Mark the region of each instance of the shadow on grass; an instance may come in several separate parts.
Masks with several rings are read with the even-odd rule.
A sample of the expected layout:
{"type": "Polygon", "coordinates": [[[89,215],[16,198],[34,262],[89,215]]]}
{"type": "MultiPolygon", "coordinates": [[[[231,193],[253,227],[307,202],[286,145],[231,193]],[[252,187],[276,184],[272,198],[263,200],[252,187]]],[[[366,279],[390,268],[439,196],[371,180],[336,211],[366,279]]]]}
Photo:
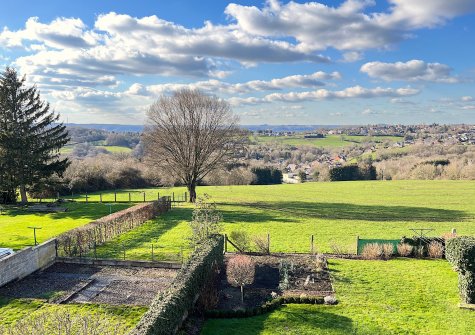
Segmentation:
{"type": "Polygon", "coordinates": [[[383,221],[416,221],[439,222],[458,222],[467,220],[470,216],[466,212],[458,210],[452,210],[423,207],[399,206],[380,206],[361,205],[342,203],[330,203],[287,201],[289,202],[269,202],[243,203],[242,206],[261,209],[281,212],[286,215],[291,215],[297,217],[344,220],[383,221]]]}

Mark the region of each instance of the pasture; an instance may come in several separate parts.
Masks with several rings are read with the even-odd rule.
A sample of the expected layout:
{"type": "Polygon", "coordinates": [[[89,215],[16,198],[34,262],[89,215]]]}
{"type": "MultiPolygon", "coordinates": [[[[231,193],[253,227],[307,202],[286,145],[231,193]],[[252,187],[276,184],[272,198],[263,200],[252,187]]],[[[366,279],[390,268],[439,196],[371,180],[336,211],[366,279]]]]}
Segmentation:
{"type": "Polygon", "coordinates": [[[250,140],[256,143],[271,143],[285,145],[300,146],[304,145],[327,148],[329,149],[334,148],[340,148],[366,142],[381,143],[387,142],[392,143],[403,140],[401,137],[389,136],[362,136],[340,135],[328,135],[323,138],[306,138],[302,135],[296,135],[292,136],[252,136],[250,140]]]}
{"type": "Polygon", "coordinates": [[[110,211],[115,212],[127,208],[130,204],[114,204],[110,206],[102,204],[67,203],[63,205],[69,209],[65,212],[51,213],[35,213],[21,208],[7,206],[0,216],[0,247],[5,247],[17,250],[25,247],[34,245],[33,229],[27,228],[31,226],[40,227],[42,228],[36,231],[38,244],[45,241],[64,232],[83,225],[103,216],[108,215],[110,211]]]}
{"type": "MultiPolygon", "coordinates": [[[[198,187],[198,194],[208,193],[216,203],[223,216],[223,231],[229,233],[234,230],[245,230],[252,236],[270,233],[271,252],[310,252],[310,235],[314,235],[316,249],[321,252],[331,253],[335,245],[351,253],[355,253],[356,236],[363,238],[394,239],[415,235],[411,228],[431,228],[435,230],[428,235],[439,236],[455,227],[459,234],[475,235],[475,203],[468,200],[475,196],[475,182],[459,181],[414,181],[374,181],[295,184],[291,185],[198,187]]],[[[152,242],[163,253],[175,254],[188,245],[187,238],[190,233],[188,222],[191,217],[192,205],[182,204],[167,214],[152,221],[135,230],[122,235],[117,241],[113,241],[98,249],[100,254],[106,256],[120,255],[120,247],[125,246],[128,255],[142,259],[150,259],[152,242]]],[[[172,193],[181,194],[186,190],[182,188],[167,189],[150,189],[145,191],[150,198],[155,197],[158,190],[164,196],[172,193]]],[[[117,195],[124,197],[128,190],[117,195]]]]}

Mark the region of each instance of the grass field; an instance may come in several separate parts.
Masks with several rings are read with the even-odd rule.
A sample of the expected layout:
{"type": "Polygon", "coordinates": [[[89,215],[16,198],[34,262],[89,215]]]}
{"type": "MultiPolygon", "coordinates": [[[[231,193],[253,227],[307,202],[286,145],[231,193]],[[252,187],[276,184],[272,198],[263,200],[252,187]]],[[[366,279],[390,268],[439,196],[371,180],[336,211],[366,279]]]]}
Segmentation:
{"type": "Polygon", "coordinates": [[[475,327],[475,319],[472,311],[458,309],[457,274],[452,270],[447,262],[442,260],[418,260],[396,259],[387,261],[331,260],[330,267],[335,278],[336,295],[340,303],[336,306],[308,305],[289,305],[269,314],[245,319],[220,319],[210,320],[204,325],[203,335],[231,334],[235,335],[300,334],[336,335],[359,334],[369,335],[410,334],[438,334],[442,335],[453,334],[472,334],[475,327]]]}
{"type": "MultiPolygon", "coordinates": [[[[132,151],[132,149],[127,147],[117,146],[116,146],[97,145],[94,147],[104,149],[109,152],[112,153],[128,153],[132,151]]],[[[74,146],[70,145],[66,145],[68,146],[63,147],[60,152],[64,155],[67,155],[73,152],[74,146]]]]}
{"type": "Polygon", "coordinates": [[[360,136],[338,135],[328,135],[324,138],[319,139],[317,138],[306,139],[301,135],[297,135],[293,136],[266,136],[252,137],[251,139],[259,143],[276,143],[286,145],[300,146],[305,145],[328,148],[337,148],[354,145],[358,143],[369,142],[382,143],[386,141],[393,142],[401,141],[402,137],[388,136],[360,136]]]}
{"type": "MultiPolygon", "coordinates": [[[[460,234],[475,235],[475,203],[467,200],[475,197],[475,182],[469,181],[365,181],[359,182],[311,183],[290,185],[246,186],[198,187],[198,194],[209,193],[216,202],[224,218],[224,231],[228,233],[234,230],[245,230],[252,235],[257,235],[269,233],[271,237],[271,250],[275,252],[309,252],[311,234],[315,236],[316,246],[320,252],[332,252],[331,245],[336,244],[354,254],[356,247],[356,236],[363,238],[394,239],[415,235],[411,228],[434,228],[430,234],[439,236],[455,227],[460,234]]],[[[146,259],[150,258],[152,241],[163,253],[177,253],[180,247],[187,247],[186,237],[190,234],[188,223],[191,217],[192,205],[180,205],[182,206],[132,232],[126,234],[99,249],[103,255],[112,255],[118,252],[118,241],[126,246],[128,255],[146,259]]],[[[159,191],[165,196],[173,191],[177,194],[184,192],[183,187],[159,191]]],[[[146,190],[148,198],[155,196],[157,189],[146,190]]]]}
{"type": "Polygon", "coordinates": [[[131,306],[114,306],[90,304],[69,304],[65,305],[51,304],[42,299],[17,299],[9,300],[0,298],[0,326],[8,325],[25,318],[32,317],[37,313],[42,312],[52,312],[59,309],[69,310],[71,314],[89,314],[93,313],[111,321],[119,322],[131,328],[137,323],[142,315],[146,312],[147,308],[131,306]]]}
{"type": "Polygon", "coordinates": [[[64,205],[68,208],[68,211],[59,213],[33,213],[23,209],[17,209],[10,207],[0,215],[0,247],[7,247],[17,250],[29,246],[34,245],[33,230],[28,228],[31,226],[40,227],[43,229],[37,230],[37,239],[39,243],[43,242],[66,231],[88,223],[93,220],[109,214],[111,209],[113,212],[127,208],[130,204],[114,204],[110,207],[104,204],[69,203],[64,205]]]}

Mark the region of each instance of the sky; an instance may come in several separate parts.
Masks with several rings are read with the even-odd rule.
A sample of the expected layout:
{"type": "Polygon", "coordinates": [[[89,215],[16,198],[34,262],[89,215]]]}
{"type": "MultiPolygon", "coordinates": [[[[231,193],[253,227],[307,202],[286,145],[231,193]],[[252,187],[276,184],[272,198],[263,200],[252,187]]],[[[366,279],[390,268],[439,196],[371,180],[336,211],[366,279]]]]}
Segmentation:
{"type": "Polygon", "coordinates": [[[197,89],[228,101],[242,124],[300,124],[337,125],[391,123],[413,124],[422,123],[475,123],[475,0],[401,0],[285,1],[153,0],[118,1],[114,0],[85,0],[79,1],[49,0],[0,0],[0,67],[12,66],[26,77],[28,85],[37,85],[43,99],[48,101],[64,122],[77,123],[144,124],[149,106],[156,100],[183,88],[197,89]]]}

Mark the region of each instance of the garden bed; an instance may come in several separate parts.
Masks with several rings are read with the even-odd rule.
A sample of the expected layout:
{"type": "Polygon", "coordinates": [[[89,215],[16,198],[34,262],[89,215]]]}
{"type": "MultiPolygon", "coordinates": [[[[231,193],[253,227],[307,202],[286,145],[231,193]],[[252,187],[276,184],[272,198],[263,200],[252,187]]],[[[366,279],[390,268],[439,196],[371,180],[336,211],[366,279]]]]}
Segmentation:
{"type": "MultiPolygon", "coordinates": [[[[279,254],[277,255],[252,255],[250,256],[255,264],[255,272],[254,283],[244,288],[244,302],[241,301],[241,293],[239,287],[234,287],[228,283],[226,271],[221,272],[219,280],[219,288],[217,310],[226,310],[249,309],[259,307],[274,298],[281,296],[326,296],[334,293],[328,268],[317,272],[314,264],[315,256],[307,255],[285,254],[279,254]],[[283,277],[282,272],[283,265],[289,267],[287,283],[282,284],[283,277]]],[[[225,260],[226,263],[235,254],[227,254],[225,260]]]]}

